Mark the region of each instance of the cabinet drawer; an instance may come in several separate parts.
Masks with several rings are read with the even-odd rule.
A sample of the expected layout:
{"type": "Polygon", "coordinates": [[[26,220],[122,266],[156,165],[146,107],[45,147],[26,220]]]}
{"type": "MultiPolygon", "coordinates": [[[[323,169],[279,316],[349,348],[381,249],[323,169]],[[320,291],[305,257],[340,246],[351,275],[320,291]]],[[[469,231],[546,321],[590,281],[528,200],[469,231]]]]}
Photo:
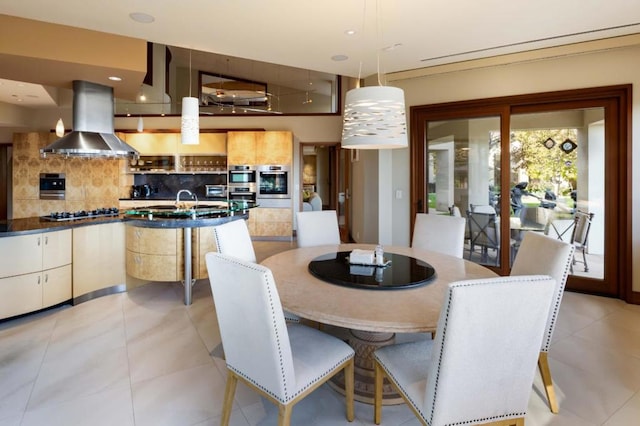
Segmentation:
{"type": "Polygon", "coordinates": [[[61,267],[47,270],[42,273],[42,307],[45,308],[60,303],[64,302],[72,298],[72,265],[67,265],[61,267]]]}
{"type": "Polygon", "coordinates": [[[175,255],[153,255],[135,252],[127,250],[126,255],[126,269],[128,274],[133,277],[144,280],[153,281],[167,281],[172,282],[182,280],[183,259],[177,259],[175,255]]]}
{"type": "Polygon", "coordinates": [[[136,252],[147,254],[176,255],[180,253],[183,238],[181,230],[173,229],[145,228],[130,226],[126,226],[126,245],[127,249],[136,252]]]}
{"type": "Polygon", "coordinates": [[[6,318],[38,310],[42,308],[42,273],[38,272],[18,276],[0,279],[0,318],[6,318]]]}

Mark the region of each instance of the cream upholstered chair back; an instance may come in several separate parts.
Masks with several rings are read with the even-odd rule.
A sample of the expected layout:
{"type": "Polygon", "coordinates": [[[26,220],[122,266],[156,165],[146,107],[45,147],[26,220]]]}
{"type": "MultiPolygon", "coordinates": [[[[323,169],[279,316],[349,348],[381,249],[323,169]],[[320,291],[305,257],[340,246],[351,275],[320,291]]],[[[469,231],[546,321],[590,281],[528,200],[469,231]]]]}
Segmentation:
{"type": "Polygon", "coordinates": [[[553,302],[549,311],[539,356],[538,365],[546,395],[549,402],[549,408],[554,413],[558,413],[559,409],[548,360],[548,354],[560,307],[567,278],[573,262],[575,248],[573,244],[536,232],[527,232],[523,238],[511,269],[511,276],[534,274],[546,274],[552,276],[555,280],[553,302]]]}
{"type": "Polygon", "coordinates": [[[227,367],[250,382],[257,385],[280,402],[286,402],[293,397],[290,392],[294,389],[295,380],[291,350],[287,328],[281,304],[271,271],[264,266],[217,253],[207,253],[206,258],[210,281],[227,367]],[[229,285],[232,279],[234,285],[229,285]]]}
{"type": "Polygon", "coordinates": [[[554,280],[547,276],[518,276],[456,282],[449,286],[439,319],[433,353],[429,361],[424,408],[429,425],[459,424],[490,421],[522,416],[526,413],[538,355],[554,287],[554,280]]]}
{"type": "Polygon", "coordinates": [[[412,241],[412,247],[435,251],[460,258],[463,258],[466,221],[465,218],[446,215],[439,215],[419,213],[416,215],[412,241]]]}
{"type": "Polygon", "coordinates": [[[347,420],[354,421],[354,350],[340,339],[312,328],[299,324],[286,324],[279,296],[271,270],[261,265],[211,251],[205,257],[220,333],[226,356],[227,377],[221,426],[228,426],[231,414],[236,386],[240,380],[278,406],[278,426],[290,426],[293,405],[337,373],[344,372],[346,412],[347,420]]]}
{"type": "Polygon", "coordinates": [[[214,227],[214,234],[218,252],[234,257],[250,262],[256,262],[256,255],[248,229],[245,220],[238,219],[214,227]]]}
{"type": "Polygon", "coordinates": [[[340,244],[340,237],[336,210],[322,210],[320,211],[304,211],[296,213],[297,229],[297,243],[298,247],[305,247],[323,245],[336,245],[340,244]]]}
{"type": "Polygon", "coordinates": [[[549,314],[541,350],[547,352],[550,346],[564,290],[574,253],[574,248],[572,244],[550,237],[538,232],[526,232],[521,243],[510,272],[510,276],[541,274],[549,275],[555,279],[555,284],[553,302],[549,314]]]}
{"type": "Polygon", "coordinates": [[[374,352],[376,369],[375,424],[381,424],[381,400],[383,377],[385,375],[417,415],[429,426],[485,424],[492,424],[507,420],[517,420],[517,424],[523,425],[535,372],[535,368],[554,287],[554,279],[548,276],[503,277],[455,282],[449,285],[440,313],[435,340],[424,340],[382,347],[374,352]]]}

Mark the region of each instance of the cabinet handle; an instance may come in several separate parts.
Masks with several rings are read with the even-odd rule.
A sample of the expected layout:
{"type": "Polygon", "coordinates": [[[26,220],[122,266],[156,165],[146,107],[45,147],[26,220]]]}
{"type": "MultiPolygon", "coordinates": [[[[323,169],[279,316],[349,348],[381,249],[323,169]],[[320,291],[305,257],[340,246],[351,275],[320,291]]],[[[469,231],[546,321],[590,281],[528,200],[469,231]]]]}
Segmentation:
{"type": "Polygon", "coordinates": [[[45,274],[45,277],[44,282],[47,283],[48,281],[48,274],[45,274]]]}
{"type": "Polygon", "coordinates": [[[45,239],[45,245],[48,245],[48,236],[46,236],[45,239]]]}
{"type": "Polygon", "coordinates": [[[41,276],[38,276],[37,283],[39,286],[41,282],[41,276]]]}
{"type": "Polygon", "coordinates": [[[39,236],[37,239],[37,245],[40,246],[41,244],[41,240],[39,236]]]}

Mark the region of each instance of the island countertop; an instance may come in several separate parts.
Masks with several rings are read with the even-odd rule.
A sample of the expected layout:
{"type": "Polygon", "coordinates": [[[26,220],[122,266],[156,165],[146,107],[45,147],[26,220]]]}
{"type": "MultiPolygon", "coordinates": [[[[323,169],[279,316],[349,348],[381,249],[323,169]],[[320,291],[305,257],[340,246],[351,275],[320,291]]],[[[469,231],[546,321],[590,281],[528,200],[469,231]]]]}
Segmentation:
{"type": "Polygon", "coordinates": [[[202,217],[194,219],[188,218],[158,218],[148,219],[148,217],[130,217],[124,214],[92,218],[80,219],[69,221],[52,221],[36,217],[13,219],[0,222],[0,238],[7,237],[57,231],[61,230],[114,222],[123,222],[134,226],[150,228],[188,228],[214,226],[239,218],[248,219],[248,213],[244,213],[236,212],[233,216],[227,215],[216,217],[202,217]]]}

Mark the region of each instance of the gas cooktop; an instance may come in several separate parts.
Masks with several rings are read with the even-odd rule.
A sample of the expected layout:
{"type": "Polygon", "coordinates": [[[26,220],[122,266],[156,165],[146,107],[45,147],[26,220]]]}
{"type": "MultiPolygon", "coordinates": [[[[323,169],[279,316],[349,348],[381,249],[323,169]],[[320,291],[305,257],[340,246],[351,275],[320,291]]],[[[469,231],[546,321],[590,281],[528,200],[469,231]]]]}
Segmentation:
{"type": "Polygon", "coordinates": [[[85,211],[85,210],[73,212],[52,212],[48,215],[44,216],[41,216],[42,219],[52,221],[66,221],[82,219],[102,217],[109,216],[117,216],[119,213],[119,209],[115,207],[108,208],[97,208],[99,209],[85,211]]]}

